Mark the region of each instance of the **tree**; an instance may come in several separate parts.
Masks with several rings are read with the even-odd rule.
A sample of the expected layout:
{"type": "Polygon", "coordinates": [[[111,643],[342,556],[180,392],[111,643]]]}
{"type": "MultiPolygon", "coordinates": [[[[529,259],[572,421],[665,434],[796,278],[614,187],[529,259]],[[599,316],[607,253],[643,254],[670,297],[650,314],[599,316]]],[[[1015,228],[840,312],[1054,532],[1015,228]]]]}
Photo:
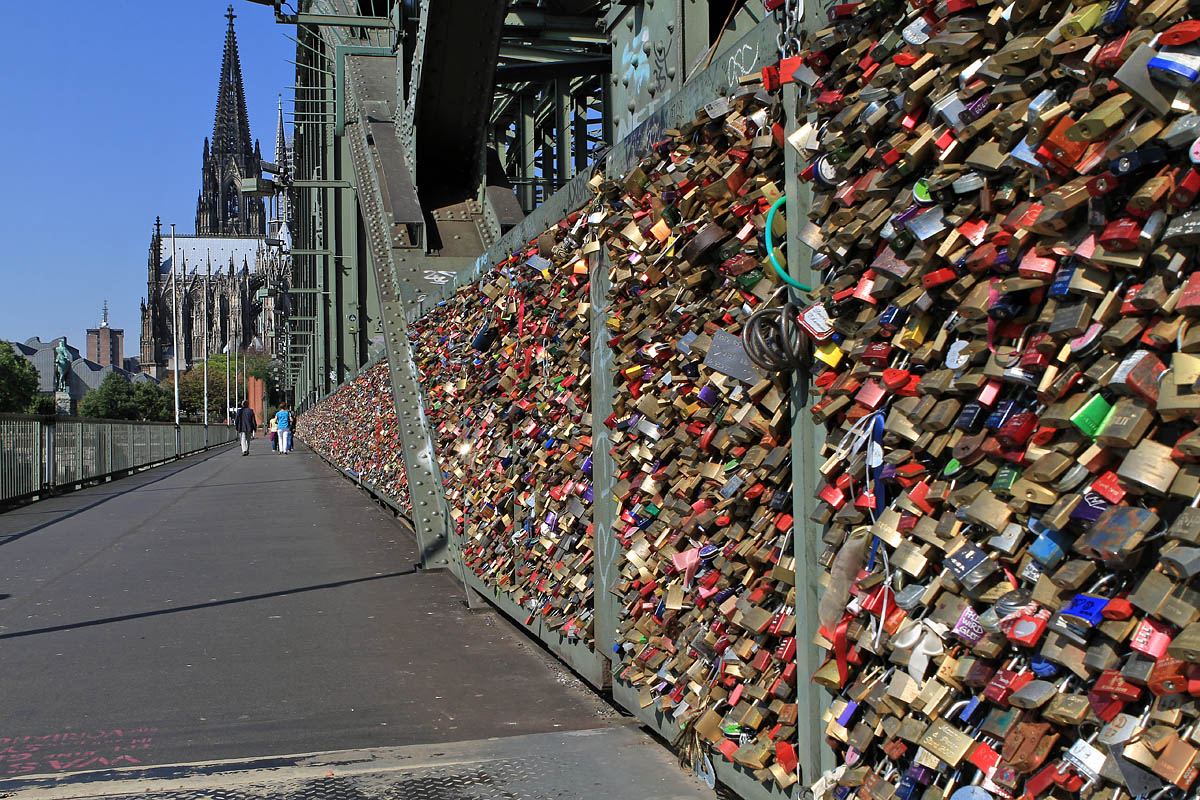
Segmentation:
{"type": "Polygon", "coordinates": [[[26,411],[31,414],[42,415],[54,415],[56,412],[56,406],[54,398],[50,396],[38,396],[33,399],[26,411]]]}
{"type": "Polygon", "coordinates": [[[32,363],[17,354],[9,342],[0,342],[0,413],[21,413],[26,411],[34,401],[38,391],[39,376],[32,363]]]}
{"type": "Polygon", "coordinates": [[[138,409],[134,399],[134,391],[127,378],[119,372],[111,372],[104,380],[99,387],[91,391],[84,397],[79,406],[80,416],[87,417],[126,420],[138,419],[138,409]]]}
{"type": "Polygon", "coordinates": [[[171,393],[159,384],[149,381],[140,381],[133,384],[132,393],[138,419],[148,421],[173,421],[173,411],[171,393]]]}
{"type": "MultiPolygon", "coordinates": [[[[179,375],[180,407],[181,414],[197,421],[202,421],[204,404],[204,370],[202,363],[179,375]]],[[[225,393],[224,360],[218,361],[216,356],[209,357],[208,393],[209,419],[210,424],[222,423],[225,418],[225,393]]],[[[231,387],[233,377],[231,372],[231,387]]]]}
{"type": "MultiPolygon", "coordinates": [[[[230,369],[230,404],[234,405],[234,398],[244,396],[244,379],[247,374],[264,380],[266,389],[266,404],[271,407],[277,404],[280,396],[276,382],[271,370],[272,362],[265,354],[251,353],[245,354],[245,361],[240,354],[237,360],[237,376],[233,374],[233,357],[225,354],[211,354],[208,359],[209,385],[209,423],[222,423],[225,418],[225,378],[227,361],[230,369]]],[[[180,401],[181,413],[197,419],[203,416],[203,363],[198,361],[189,371],[180,373],[180,401]]]]}

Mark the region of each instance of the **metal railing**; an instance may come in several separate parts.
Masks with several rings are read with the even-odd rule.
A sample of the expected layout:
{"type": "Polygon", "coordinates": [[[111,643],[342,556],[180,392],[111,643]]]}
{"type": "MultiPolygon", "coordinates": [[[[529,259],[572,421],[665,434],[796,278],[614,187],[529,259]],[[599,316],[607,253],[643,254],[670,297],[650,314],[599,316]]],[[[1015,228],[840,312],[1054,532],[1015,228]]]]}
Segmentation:
{"type": "Polygon", "coordinates": [[[237,436],[230,426],[186,423],[180,425],[178,439],[173,423],[115,421],[48,416],[0,415],[0,505],[54,490],[70,489],[85,482],[101,479],[164,462],[215,446],[235,441],[237,436]]]}

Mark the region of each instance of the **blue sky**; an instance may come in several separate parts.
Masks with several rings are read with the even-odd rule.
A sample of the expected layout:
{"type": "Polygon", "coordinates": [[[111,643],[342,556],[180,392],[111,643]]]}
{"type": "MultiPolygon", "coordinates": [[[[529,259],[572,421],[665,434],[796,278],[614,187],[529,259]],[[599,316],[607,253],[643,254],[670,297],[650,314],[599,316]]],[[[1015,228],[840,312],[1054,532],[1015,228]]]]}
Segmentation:
{"type": "MultiPolygon", "coordinates": [[[[211,135],[229,1],[124,0],[120,3],[75,3],[68,12],[53,3],[5,3],[11,71],[0,92],[7,123],[0,127],[0,150],[6,189],[0,196],[0,277],[0,339],[23,340],[36,335],[45,340],[65,334],[71,344],[85,350],[85,329],[99,325],[102,301],[108,300],[112,327],[125,329],[125,356],[140,353],[140,300],[146,291],[148,241],[156,214],[182,232],[193,232],[204,137],[211,135]]],[[[278,93],[287,101],[294,78],[294,46],[284,35],[294,35],[294,27],[275,24],[271,8],[242,0],[232,0],[252,135],[261,141],[264,158],[273,157],[278,93]]]]}

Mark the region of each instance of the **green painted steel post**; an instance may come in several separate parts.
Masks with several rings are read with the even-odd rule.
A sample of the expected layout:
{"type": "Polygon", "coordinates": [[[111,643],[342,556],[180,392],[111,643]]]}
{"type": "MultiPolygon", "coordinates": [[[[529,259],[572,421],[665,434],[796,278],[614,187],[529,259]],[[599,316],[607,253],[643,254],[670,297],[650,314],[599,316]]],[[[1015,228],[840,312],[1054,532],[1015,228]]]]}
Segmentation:
{"type": "Polygon", "coordinates": [[[615,515],[614,480],[614,462],[610,453],[611,445],[608,427],[603,423],[613,412],[615,389],[611,368],[613,355],[608,343],[610,264],[606,248],[602,247],[598,257],[594,257],[590,280],[591,326],[591,364],[592,472],[593,496],[592,512],[594,544],[593,575],[593,592],[595,647],[597,653],[612,661],[617,659],[613,652],[617,623],[617,598],[610,592],[616,581],[619,568],[619,547],[612,530],[615,515]]]}
{"type": "MultiPolygon", "coordinates": [[[[828,704],[823,688],[808,679],[822,662],[821,654],[810,642],[818,627],[817,606],[820,592],[818,580],[822,571],[817,560],[821,553],[822,529],[808,521],[816,505],[810,488],[815,486],[821,439],[808,411],[806,387],[796,384],[791,395],[792,423],[793,515],[793,553],[795,560],[797,631],[797,695],[801,766],[801,781],[797,785],[797,794],[804,785],[814,782],[822,771],[833,767],[833,752],[825,745],[822,715],[828,704]]],[[[796,235],[807,216],[812,200],[811,187],[797,178],[801,166],[797,149],[785,143],[786,206],[788,230],[786,255],[789,275],[808,285],[818,285],[819,277],[810,267],[813,252],[796,235]]],[[[806,120],[797,116],[799,101],[797,84],[790,84],[783,88],[788,133],[795,130],[806,120]]],[[[820,17],[821,10],[812,0],[806,0],[805,27],[820,17]]]]}

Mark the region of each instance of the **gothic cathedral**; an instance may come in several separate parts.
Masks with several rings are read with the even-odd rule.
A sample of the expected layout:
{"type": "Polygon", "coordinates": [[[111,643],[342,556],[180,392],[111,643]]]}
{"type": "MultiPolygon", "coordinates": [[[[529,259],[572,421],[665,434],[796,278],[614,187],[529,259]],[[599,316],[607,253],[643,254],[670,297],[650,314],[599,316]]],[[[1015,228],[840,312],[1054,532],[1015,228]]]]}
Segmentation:
{"type": "MultiPolygon", "coordinates": [[[[194,234],[164,231],[160,220],[156,220],[149,249],[147,295],[142,304],[141,370],[156,378],[167,377],[171,369],[185,370],[204,359],[206,353],[248,351],[280,356],[286,333],[286,283],[291,262],[287,252],[290,205],[283,196],[265,200],[261,193],[243,191],[243,180],[260,178],[264,164],[258,142],[251,138],[234,24],[235,15],[229,7],[212,138],[204,141],[201,188],[198,196],[194,234]],[[178,359],[175,352],[175,319],[179,320],[178,359]]],[[[281,106],[278,111],[274,164],[267,167],[286,180],[291,161],[281,106]]]]}

